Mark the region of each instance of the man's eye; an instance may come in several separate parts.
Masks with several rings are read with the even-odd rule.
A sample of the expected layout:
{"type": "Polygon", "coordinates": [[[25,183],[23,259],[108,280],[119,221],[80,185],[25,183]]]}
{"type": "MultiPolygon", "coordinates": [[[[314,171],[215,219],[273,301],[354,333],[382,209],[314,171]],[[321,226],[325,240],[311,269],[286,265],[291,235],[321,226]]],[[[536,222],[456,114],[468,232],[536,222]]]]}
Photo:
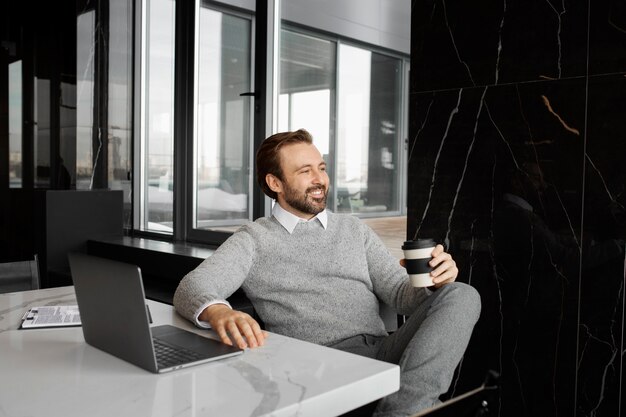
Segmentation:
{"type": "Polygon", "coordinates": [[[308,169],[304,170],[302,170],[301,173],[305,174],[310,172],[310,170],[308,169]]]}
{"type": "Polygon", "coordinates": [[[321,167],[320,170],[322,171],[326,171],[326,167],[321,167]]]}

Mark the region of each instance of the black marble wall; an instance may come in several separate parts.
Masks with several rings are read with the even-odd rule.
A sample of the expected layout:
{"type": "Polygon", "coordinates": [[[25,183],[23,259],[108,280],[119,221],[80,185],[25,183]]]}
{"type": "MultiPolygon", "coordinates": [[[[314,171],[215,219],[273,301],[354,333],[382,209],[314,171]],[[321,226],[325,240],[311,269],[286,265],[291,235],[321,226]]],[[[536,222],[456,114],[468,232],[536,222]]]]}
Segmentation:
{"type": "Polygon", "coordinates": [[[482,295],[483,312],[449,394],[458,394],[480,385],[487,369],[501,372],[501,398],[494,406],[498,416],[626,416],[625,344],[624,243],[626,236],[626,7],[625,1],[509,0],[484,3],[428,0],[412,2],[412,23],[408,214],[408,236],[435,237],[447,246],[462,270],[459,279],[476,287],[482,295]]]}

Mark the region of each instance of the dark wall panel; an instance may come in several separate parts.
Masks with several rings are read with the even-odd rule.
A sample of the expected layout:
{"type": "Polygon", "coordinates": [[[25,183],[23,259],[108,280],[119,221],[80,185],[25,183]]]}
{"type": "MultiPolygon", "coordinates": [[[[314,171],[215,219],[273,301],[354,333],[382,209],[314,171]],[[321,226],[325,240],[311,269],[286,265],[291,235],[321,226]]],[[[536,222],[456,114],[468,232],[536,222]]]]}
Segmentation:
{"type": "Polygon", "coordinates": [[[626,2],[618,0],[594,0],[590,6],[590,23],[589,40],[590,44],[589,53],[589,72],[591,75],[606,74],[626,71],[626,2]]]}
{"type": "Polygon", "coordinates": [[[483,313],[447,396],[457,395],[480,384],[488,368],[500,372],[502,387],[497,416],[615,416],[624,414],[623,357],[624,347],[624,239],[626,235],[626,142],[622,138],[626,130],[623,103],[626,92],[626,50],[620,22],[626,19],[624,6],[608,0],[596,2],[504,2],[478,8],[469,3],[432,1],[413,3],[408,202],[408,236],[433,237],[447,246],[460,268],[459,280],[475,286],[482,295],[483,313]]]}
{"type": "Polygon", "coordinates": [[[436,0],[413,2],[412,27],[412,65],[414,88],[421,91],[506,83],[582,76],[586,75],[588,8],[588,1],[564,2],[535,0],[482,3],[478,5],[472,2],[447,2],[436,0]]]}
{"type": "Polygon", "coordinates": [[[623,377],[624,327],[624,262],[623,255],[626,232],[626,192],[626,165],[623,160],[626,155],[626,144],[622,139],[626,124],[621,104],[626,94],[626,76],[620,75],[593,77],[589,79],[587,143],[585,157],[585,178],[584,215],[586,240],[593,244],[583,248],[583,266],[581,271],[579,363],[578,376],[578,408],[582,415],[618,415],[620,399],[625,400],[620,382],[623,377]]]}
{"type": "Polygon", "coordinates": [[[102,237],[121,237],[123,233],[122,190],[103,190],[81,191],[57,190],[34,190],[12,189],[8,194],[8,199],[5,203],[8,216],[0,219],[0,229],[5,231],[0,237],[10,249],[1,255],[0,261],[20,261],[32,259],[34,255],[38,255],[42,288],[71,285],[71,281],[67,253],[72,252],[85,252],[87,248],[87,240],[102,237]]]}

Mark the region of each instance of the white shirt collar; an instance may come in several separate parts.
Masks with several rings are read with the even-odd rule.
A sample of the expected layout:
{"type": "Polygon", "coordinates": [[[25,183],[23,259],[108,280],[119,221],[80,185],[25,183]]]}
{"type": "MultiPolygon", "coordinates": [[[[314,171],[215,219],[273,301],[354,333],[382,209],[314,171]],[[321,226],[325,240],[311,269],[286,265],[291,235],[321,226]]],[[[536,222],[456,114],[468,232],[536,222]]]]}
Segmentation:
{"type": "Polygon", "coordinates": [[[503,199],[512,203],[528,211],[533,212],[534,210],[532,206],[527,201],[520,197],[516,195],[508,193],[503,194],[503,199]]]}
{"type": "Polygon", "coordinates": [[[275,202],[274,206],[273,204],[272,214],[281,225],[291,234],[292,234],[295,228],[299,222],[306,222],[318,220],[325,229],[327,229],[328,215],[326,210],[324,210],[316,215],[316,216],[309,220],[301,218],[293,214],[281,207],[279,203],[275,202]]]}

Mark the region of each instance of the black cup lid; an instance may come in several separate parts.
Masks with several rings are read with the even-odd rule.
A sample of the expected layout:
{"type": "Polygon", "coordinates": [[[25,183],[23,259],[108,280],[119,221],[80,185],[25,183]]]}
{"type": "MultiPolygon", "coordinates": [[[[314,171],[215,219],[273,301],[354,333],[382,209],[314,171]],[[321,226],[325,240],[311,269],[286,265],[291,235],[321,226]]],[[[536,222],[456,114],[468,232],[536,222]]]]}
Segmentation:
{"type": "Polygon", "coordinates": [[[436,246],[436,243],[434,239],[430,238],[424,238],[426,239],[421,239],[411,240],[405,241],[402,247],[403,250],[407,250],[418,249],[428,248],[436,246]]]}

